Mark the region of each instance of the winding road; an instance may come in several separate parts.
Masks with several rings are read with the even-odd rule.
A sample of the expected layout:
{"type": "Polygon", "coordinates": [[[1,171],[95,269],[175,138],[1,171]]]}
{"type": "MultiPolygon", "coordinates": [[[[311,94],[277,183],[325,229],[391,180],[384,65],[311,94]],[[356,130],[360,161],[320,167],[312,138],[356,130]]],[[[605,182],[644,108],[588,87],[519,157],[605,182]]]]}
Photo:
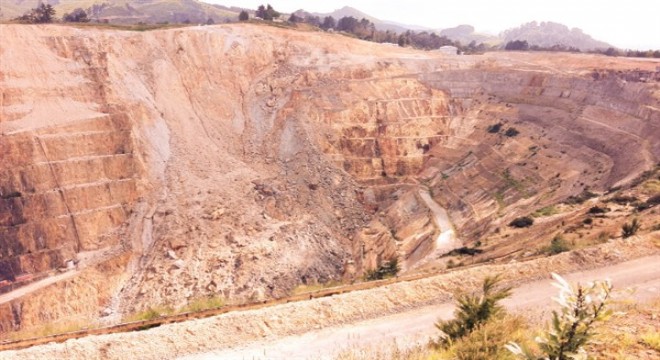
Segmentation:
{"type": "Polygon", "coordinates": [[[419,195],[434,215],[434,217],[436,224],[440,230],[440,233],[436,241],[435,252],[439,254],[444,254],[452,250],[462,246],[462,242],[457,238],[452,224],[449,219],[447,211],[434,201],[428,190],[419,189],[419,195]]]}
{"type": "MultiPolygon", "coordinates": [[[[183,357],[179,359],[192,360],[233,359],[333,359],[343,350],[367,347],[385,349],[395,343],[401,348],[428,341],[430,337],[437,335],[434,323],[439,319],[450,319],[455,308],[451,302],[438,305],[429,306],[371,320],[322,329],[299,335],[272,339],[232,349],[221,349],[211,352],[183,357]]],[[[615,288],[615,297],[622,298],[632,297],[637,301],[646,301],[660,297],[660,254],[592,270],[572,273],[563,276],[571,282],[586,282],[606,278],[611,280],[615,288]]],[[[552,286],[550,278],[524,284],[514,289],[513,295],[502,302],[510,311],[528,311],[546,317],[552,308],[551,296],[555,296],[557,290],[552,286]]]]}

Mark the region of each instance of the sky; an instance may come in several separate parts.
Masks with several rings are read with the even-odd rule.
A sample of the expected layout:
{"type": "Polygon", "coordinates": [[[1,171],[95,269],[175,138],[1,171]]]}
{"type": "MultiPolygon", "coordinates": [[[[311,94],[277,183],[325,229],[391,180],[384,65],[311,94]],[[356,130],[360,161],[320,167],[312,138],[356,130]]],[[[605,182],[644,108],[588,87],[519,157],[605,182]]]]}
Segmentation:
{"type": "Polygon", "coordinates": [[[660,0],[457,0],[265,0],[201,0],[211,3],[255,9],[261,4],[270,3],[276,10],[288,13],[301,9],[311,12],[327,13],[345,6],[350,6],[381,20],[386,20],[438,29],[453,27],[462,24],[468,24],[474,26],[477,32],[496,34],[504,30],[532,21],[549,21],[561,23],[571,28],[578,27],[594,38],[624,49],[660,49],[660,0]]]}

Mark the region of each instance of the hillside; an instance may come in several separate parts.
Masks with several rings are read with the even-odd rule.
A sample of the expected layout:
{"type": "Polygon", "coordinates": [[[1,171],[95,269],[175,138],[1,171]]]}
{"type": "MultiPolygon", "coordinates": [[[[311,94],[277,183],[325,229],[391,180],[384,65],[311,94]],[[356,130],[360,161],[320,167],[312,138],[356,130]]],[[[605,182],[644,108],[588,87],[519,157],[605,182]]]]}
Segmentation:
{"type": "Polygon", "coordinates": [[[475,32],[475,28],[470,25],[460,25],[453,28],[448,28],[440,30],[438,34],[441,36],[444,36],[454,41],[458,41],[462,44],[467,45],[474,41],[476,44],[482,43],[490,45],[494,45],[499,43],[502,41],[498,37],[494,36],[475,32]]]}
{"type": "Polygon", "coordinates": [[[113,323],[156,306],[183,309],[200,298],[219,297],[236,304],[283,297],[301,285],[360,281],[365,273],[396,257],[404,274],[445,269],[472,261],[508,263],[542,255],[552,238],[560,231],[573,248],[591,247],[619,236],[621,225],[635,216],[643,217],[645,233],[651,231],[659,216],[655,207],[660,156],[659,62],[587,55],[523,53],[490,53],[480,56],[453,56],[367,42],[332,33],[298,31],[260,24],[234,24],[140,32],[62,26],[1,24],[0,61],[0,279],[5,301],[0,303],[0,335],[68,322],[113,323]],[[482,250],[477,256],[443,256],[448,221],[453,225],[459,245],[482,250]],[[509,227],[511,220],[539,212],[530,228],[509,227]],[[589,212],[594,205],[609,208],[593,216],[589,212]]]}
{"type": "Polygon", "coordinates": [[[577,28],[570,29],[566,26],[562,24],[550,22],[544,22],[538,23],[534,21],[522,25],[519,27],[504,31],[500,36],[504,43],[517,40],[524,40],[528,42],[530,46],[535,45],[548,48],[554,45],[560,45],[577,48],[583,51],[609,48],[611,45],[594,39],[577,28]]]}
{"type": "MultiPolygon", "coordinates": [[[[88,12],[90,19],[101,21],[107,20],[113,23],[136,23],[140,22],[153,23],[165,22],[178,23],[186,22],[197,23],[206,23],[210,19],[214,22],[219,23],[237,19],[238,13],[237,9],[232,9],[195,0],[142,0],[138,1],[128,0],[47,0],[46,3],[52,4],[56,11],[56,17],[60,17],[76,8],[81,8],[88,12]]],[[[2,0],[2,19],[12,19],[37,6],[39,0],[2,0]]]]}
{"type": "Polygon", "coordinates": [[[392,21],[380,20],[352,7],[346,6],[329,13],[315,13],[314,15],[321,17],[331,16],[337,20],[338,20],[344,17],[353,17],[359,20],[365,18],[373,23],[378,31],[392,31],[397,33],[401,33],[410,30],[424,30],[426,29],[420,26],[400,24],[392,21]]]}

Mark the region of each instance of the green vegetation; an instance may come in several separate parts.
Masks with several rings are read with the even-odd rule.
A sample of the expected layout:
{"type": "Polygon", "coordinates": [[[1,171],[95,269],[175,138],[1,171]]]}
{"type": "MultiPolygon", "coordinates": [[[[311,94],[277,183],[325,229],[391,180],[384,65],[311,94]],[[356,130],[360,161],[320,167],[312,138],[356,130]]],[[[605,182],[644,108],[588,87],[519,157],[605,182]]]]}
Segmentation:
{"type": "Polygon", "coordinates": [[[477,254],[483,253],[483,250],[477,248],[464,246],[459,248],[451,250],[451,251],[447,253],[442,255],[443,256],[449,256],[468,255],[473,256],[477,254]]]}
{"type": "Polygon", "coordinates": [[[610,209],[597,206],[594,206],[589,209],[588,213],[594,215],[603,214],[609,211],[609,210],[610,209]]]}
{"type": "Polygon", "coordinates": [[[542,358],[513,342],[506,345],[507,349],[519,358],[529,360],[535,360],[540,358],[560,360],[579,359],[588,359],[584,347],[594,336],[594,323],[605,320],[613,313],[606,308],[611,294],[612,286],[608,281],[597,281],[586,287],[578,284],[577,288],[573,287],[557,274],[552,274],[560,291],[557,301],[561,307],[560,311],[553,311],[549,327],[536,341],[543,354],[542,358]]]}
{"type": "Polygon", "coordinates": [[[534,224],[534,220],[532,217],[526,216],[522,216],[524,217],[519,217],[511,221],[509,224],[510,227],[520,228],[524,228],[529,227],[534,224]]]}
{"type": "Polygon", "coordinates": [[[68,22],[85,23],[91,21],[88,17],[86,12],[81,8],[75,8],[71,13],[67,13],[63,15],[62,19],[64,22],[68,22]]]}
{"type": "Polygon", "coordinates": [[[30,10],[23,15],[14,19],[16,21],[23,23],[37,24],[50,23],[54,21],[55,11],[53,7],[49,4],[41,3],[39,6],[30,10]]]}
{"type": "Polygon", "coordinates": [[[455,318],[447,321],[438,321],[435,326],[441,331],[441,335],[435,345],[440,348],[449,346],[455,341],[467,336],[475,330],[490,320],[503,314],[504,308],[497,302],[511,295],[511,288],[507,287],[496,289],[500,281],[499,275],[492,277],[486,277],[483,282],[481,294],[462,294],[457,297],[458,306],[455,312],[455,318]]]}
{"type": "Polygon", "coordinates": [[[325,289],[339,286],[343,285],[340,281],[332,280],[324,283],[310,284],[302,284],[298,286],[291,291],[290,295],[297,295],[302,294],[319,291],[325,289]]]}
{"type": "Polygon", "coordinates": [[[364,277],[366,281],[380,280],[383,279],[394,277],[397,275],[400,270],[398,262],[398,258],[395,257],[389,261],[385,262],[378,267],[378,269],[372,270],[367,271],[364,277]]]}
{"type": "Polygon", "coordinates": [[[556,234],[551,241],[549,246],[544,249],[545,254],[554,255],[571,250],[570,246],[564,238],[560,234],[556,234]]]}
{"type": "Polygon", "coordinates": [[[239,18],[238,16],[239,21],[243,21],[242,22],[250,20],[249,19],[249,13],[247,11],[243,10],[239,13],[239,18]]]}
{"type": "Polygon", "coordinates": [[[519,132],[516,128],[513,127],[509,127],[504,134],[505,136],[510,137],[514,137],[520,134],[520,130],[519,132]]]}
{"type": "Polygon", "coordinates": [[[535,218],[551,216],[556,214],[560,212],[558,210],[555,206],[551,205],[542,208],[535,211],[532,215],[535,218]]]}
{"type": "Polygon", "coordinates": [[[498,123],[496,124],[490,125],[487,129],[488,133],[499,133],[503,125],[502,123],[498,123]]]}
{"type": "Polygon", "coordinates": [[[597,196],[598,195],[586,189],[583,192],[576,196],[571,196],[564,201],[566,204],[573,205],[581,204],[588,200],[597,196]]]}
{"type": "Polygon", "coordinates": [[[210,297],[204,297],[195,299],[191,302],[177,311],[177,313],[197,312],[205,310],[216,309],[220,308],[226,305],[224,298],[217,296],[212,296],[210,297]]]}
{"type": "Polygon", "coordinates": [[[623,238],[627,238],[636,234],[641,228],[641,224],[637,218],[635,218],[629,223],[625,223],[622,227],[622,236],[623,238]]]}
{"type": "Polygon", "coordinates": [[[275,19],[280,17],[281,14],[277,11],[269,4],[267,6],[261,5],[258,8],[255,13],[255,17],[257,17],[267,21],[271,21],[275,19]]]}
{"type": "Polygon", "coordinates": [[[134,322],[151,320],[155,319],[175,313],[173,309],[169,307],[159,306],[161,307],[151,307],[143,311],[132,314],[124,318],[124,322],[134,322]]]}

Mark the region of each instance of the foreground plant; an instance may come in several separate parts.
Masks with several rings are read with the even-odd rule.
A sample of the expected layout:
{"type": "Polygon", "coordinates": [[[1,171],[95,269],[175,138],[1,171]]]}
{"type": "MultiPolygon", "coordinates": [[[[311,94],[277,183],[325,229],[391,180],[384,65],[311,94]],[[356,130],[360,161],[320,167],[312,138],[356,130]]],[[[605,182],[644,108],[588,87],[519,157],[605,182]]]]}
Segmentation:
{"type": "Polygon", "coordinates": [[[542,359],[547,360],[581,360],[589,358],[584,348],[594,334],[594,326],[596,322],[606,320],[611,314],[611,310],[606,309],[612,289],[611,283],[607,280],[590,283],[585,286],[578,284],[576,288],[572,287],[568,282],[558,275],[553,273],[553,278],[557,281],[553,285],[560,289],[559,298],[553,298],[561,307],[560,312],[554,311],[548,331],[535,339],[544,355],[536,356],[513,341],[504,346],[519,358],[530,360],[542,359]]]}
{"type": "Polygon", "coordinates": [[[485,277],[482,287],[482,294],[468,294],[460,295],[457,300],[458,304],[454,319],[447,321],[438,321],[435,325],[442,333],[440,338],[436,346],[441,347],[449,346],[454,341],[468,335],[478,327],[493,318],[503,313],[505,309],[497,303],[511,294],[511,287],[496,289],[500,281],[499,276],[485,277]]]}

